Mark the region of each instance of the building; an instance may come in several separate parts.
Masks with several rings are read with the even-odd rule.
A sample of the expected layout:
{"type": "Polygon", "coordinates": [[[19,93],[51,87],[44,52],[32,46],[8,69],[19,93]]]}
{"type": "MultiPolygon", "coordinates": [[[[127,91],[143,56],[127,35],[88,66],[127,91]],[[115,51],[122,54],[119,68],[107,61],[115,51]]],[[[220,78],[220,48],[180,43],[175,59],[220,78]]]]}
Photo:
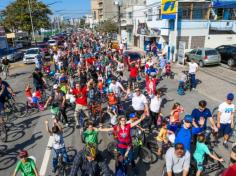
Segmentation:
{"type": "Polygon", "coordinates": [[[94,24],[97,24],[98,23],[100,18],[99,17],[99,5],[98,0],[92,0],[91,3],[92,16],[93,18],[94,24]]]}
{"type": "Polygon", "coordinates": [[[149,43],[154,43],[158,46],[159,50],[167,54],[168,58],[175,61],[181,53],[181,52],[200,47],[209,47],[214,48],[223,44],[236,44],[236,2],[227,0],[217,0],[213,1],[207,0],[180,0],[173,3],[173,13],[167,13],[163,10],[166,0],[146,0],[146,5],[129,7],[126,10],[126,15],[127,21],[125,25],[127,36],[130,36],[129,32],[131,28],[134,36],[130,41],[130,44],[145,49],[145,46],[149,43]]]}
{"type": "Polygon", "coordinates": [[[8,46],[7,40],[4,27],[2,26],[0,26],[0,59],[1,57],[1,56],[5,54],[7,52],[8,46]]]}

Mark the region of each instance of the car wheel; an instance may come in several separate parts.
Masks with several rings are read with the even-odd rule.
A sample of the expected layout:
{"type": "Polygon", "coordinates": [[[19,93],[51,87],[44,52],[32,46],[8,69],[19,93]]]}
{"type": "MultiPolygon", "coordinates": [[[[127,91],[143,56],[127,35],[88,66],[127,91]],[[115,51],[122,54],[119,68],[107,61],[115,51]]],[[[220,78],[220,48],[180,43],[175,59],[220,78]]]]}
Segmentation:
{"type": "Polygon", "coordinates": [[[199,64],[200,67],[204,67],[204,62],[202,61],[200,61],[199,64]]]}
{"type": "Polygon", "coordinates": [[[233,59],[229,59],[227,62],[228,66],[232,67],[234,64],[234,60],[233,59]]]}

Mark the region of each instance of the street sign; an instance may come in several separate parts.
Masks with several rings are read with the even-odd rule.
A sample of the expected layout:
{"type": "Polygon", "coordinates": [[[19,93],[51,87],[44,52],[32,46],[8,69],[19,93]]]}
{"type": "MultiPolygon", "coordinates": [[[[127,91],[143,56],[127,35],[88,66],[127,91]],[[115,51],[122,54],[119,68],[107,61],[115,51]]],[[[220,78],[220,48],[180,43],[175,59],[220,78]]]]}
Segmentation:
{"type": "Polygon", "coordinates": [[[162,0],[161,10],[162,18],[163,19],[175,19],[177,14],[177,0],[162,0]]]}
{"type": "Polygon", "coordinates": [[[183,64],[184,64],[185,55],[184,50],[185,52],[185,46],[187,44],[183,41],[179,41],[178,57],[178,63],[183,64]]]}

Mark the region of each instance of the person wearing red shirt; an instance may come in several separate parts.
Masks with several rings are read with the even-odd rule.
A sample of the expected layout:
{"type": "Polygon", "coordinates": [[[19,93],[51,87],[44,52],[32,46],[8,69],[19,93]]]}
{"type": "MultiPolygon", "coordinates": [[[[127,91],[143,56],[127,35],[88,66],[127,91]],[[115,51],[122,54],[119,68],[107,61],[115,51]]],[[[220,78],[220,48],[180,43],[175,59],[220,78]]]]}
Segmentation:
{"type": "MultiPolygon", "coordinates": [[[[75,120],[76,124],[76,126],[79,126],[78,115],[81,109],[87,117],[89,117],[89,113],[87,105],[87,93],[88,91],[87,86],[79,86],[81,85],[77,83],[75,88],[73,89],[72,90],[72,94],[75,96],[76,100],[75,99],[76,105],[74,115],[75,120]]],[[[82,125],[81,123],[80,125],[82,125]]]]}
{"type": "Polygon", "coordinates": [[[142,121],[144,120],[146,116],[144,114],[141,118],[135,121],[128,124],[126,122],[126,118],[125,116],[121,116],[119,119],[119,123],[113,127],[111,128],[99,128],[99,131],[107,131],[105,132],[113,131],[114,134],[117,138],[118,143],[117,148],[121,155],[125,157],[128,157],[128,159],[131,163],[133,168],[135,165],[133,157],[132,145],[131,132],[131,128],[135,127],[136,126],[142,121]]]}
{"type": "Polygon", "coordinates": [[[132,85],[134,89],[134,84],[136,81],[137,75],[138,77],[139,69],[138,65],[134,63],[136,61],[132,62],[131,63],[130,71],[129,78],[129,88],[131,88],[131,84],[132,85]]]}
{"type": "Polygon", "coordinates": [[[156,88],[158,81],[158,80],[155,75],[147,75],[146,78],[146,89],[149,96],[151,97],[156,94],[156,88]]]}

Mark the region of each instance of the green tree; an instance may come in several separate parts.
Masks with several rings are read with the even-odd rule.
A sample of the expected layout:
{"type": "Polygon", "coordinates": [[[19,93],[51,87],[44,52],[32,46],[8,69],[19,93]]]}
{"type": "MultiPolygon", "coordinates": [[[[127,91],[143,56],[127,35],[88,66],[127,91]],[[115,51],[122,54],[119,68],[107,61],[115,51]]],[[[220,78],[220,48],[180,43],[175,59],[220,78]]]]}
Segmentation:
{"type": "Polygon", "coordinates": [[[97,29],[98,31],[103,32],[118,32],[118,26],[117,22],[115,22],[112,20],[107,20],[102,22],[98,25],[97,29]]]}
{"type": "MultiPolygon", "coordinates": [[[[31,34],[32,30],[30,16],[30,14],[28,6],[28,0],[16,0],[10,4],[2,11],[3,21],[3,25],[7,28],[14,32],[19,30],[26,31],[31,34]]],[[[33,25],[35,30],[39,30],[41,28],[46,28],[46,29],[50,27],[50,20],[48,15],[51,15],[52,13],[48,6],[43,3],[43,2],[36,0],[30,0],[32,16],[33,25]]]]}

